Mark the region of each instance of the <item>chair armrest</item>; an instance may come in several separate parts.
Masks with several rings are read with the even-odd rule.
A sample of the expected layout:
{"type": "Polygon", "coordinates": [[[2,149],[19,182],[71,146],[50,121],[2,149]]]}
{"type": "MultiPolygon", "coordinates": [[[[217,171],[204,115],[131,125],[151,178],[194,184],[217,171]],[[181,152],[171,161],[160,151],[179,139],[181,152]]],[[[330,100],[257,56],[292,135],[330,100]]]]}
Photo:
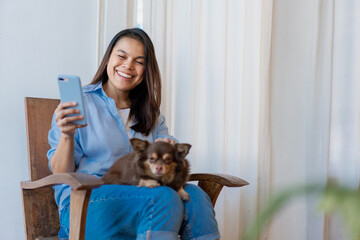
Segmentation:
{"type": "Polygon", "coordinates": [[[104,184],[104,182],[98,177],[83,173],[57,173],[59,174],[54,174],[43,178],[36,181],[25,181],[21,182],[21,189],[33,189],[51,185],[66,184],[71,186],[72,190],[82,190],[96,188],[104,184]]]}
{"type": "Polygon", "coordinates": [[[39,200],[38,193],[44,190],[48,191],[51,185],[66,184],[71,187],[70,208],[70,229],[69,240],[84,240],[87,209],[91,192],[93,188],[97,188],[105,183],[98,177],[83,173],[61,173],[59,174],[53,174],[35,181],[23,181],[20,185],[22,189],[23,198],[27,198],[28,206],[24,209],[30,214],[37,211],[39,204],[43,204],[43,200],[39,200]]]}
{"type": "Polygon", "coordinates": [[[240,178],[231,175],[225,174],[219,174],[199,173],[193,173],[195,174],[190,174],[190,178],[189,181],[203,181],[212,182],[229,187],[241,187],[249,184],[248,182],[240,178]]]}
{"type": "Polygon", "coordinates": [[[220,174],[200,173],[196,173],[194,174],[190,174],[189,181],[198,181],[198,186],[201,187],[204,192],[209,196],[213,206],[215,206],[217,198],[221,191],[223,187],[223,186],[232,187],[241,187],[249,184],[248,182],[240,178],[233,176],[225,174],[220,174]]]}

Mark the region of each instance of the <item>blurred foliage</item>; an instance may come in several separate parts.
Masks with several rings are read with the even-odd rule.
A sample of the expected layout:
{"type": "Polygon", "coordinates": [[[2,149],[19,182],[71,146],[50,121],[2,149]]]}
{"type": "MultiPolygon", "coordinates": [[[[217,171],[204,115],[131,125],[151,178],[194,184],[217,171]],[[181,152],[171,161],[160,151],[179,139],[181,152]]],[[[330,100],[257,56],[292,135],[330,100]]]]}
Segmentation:
{"type": "Polygon", "coordinates": [[[302,186],[298,186],[287,189],[275,195],[266,209],[260,213],[255,222],[250,226],[241,239],[244,240],[257,240],[265,226],[269,221],[279,211],[288,203],[296,197],[311,195],[318,197],[319,202],[318,209],[325,214],[340,213],[345,224],[348,229],[353,240],[360,240],[360,192],[359,190],[337,185],[333,183],[329,183],[326,187],[324,184],[311,184],[302,186]]]}

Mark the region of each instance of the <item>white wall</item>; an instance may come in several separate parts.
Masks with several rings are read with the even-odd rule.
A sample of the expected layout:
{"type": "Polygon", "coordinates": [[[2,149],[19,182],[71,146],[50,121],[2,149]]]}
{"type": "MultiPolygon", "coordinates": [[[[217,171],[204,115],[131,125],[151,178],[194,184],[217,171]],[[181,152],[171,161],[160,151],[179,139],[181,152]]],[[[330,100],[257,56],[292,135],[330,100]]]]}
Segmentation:
{"type": "Polygon", "coordinates": [[[52,0],[0,0],[0,157],[2,166],[0,181],[1,196],[0,201],[1,210],[0,219],[0,239],[13,240],[25,239],[20,188],[20,181],[28,179],[27,152],[24,107],[23,100],[25,96],[59,98],[56,77],[59,73],[74,74],[79,75],[83,81],[83,85],[89,83],[96,70],[97,62],[97,28],[98,0],[64,0],[60,1],[52,0]]]}

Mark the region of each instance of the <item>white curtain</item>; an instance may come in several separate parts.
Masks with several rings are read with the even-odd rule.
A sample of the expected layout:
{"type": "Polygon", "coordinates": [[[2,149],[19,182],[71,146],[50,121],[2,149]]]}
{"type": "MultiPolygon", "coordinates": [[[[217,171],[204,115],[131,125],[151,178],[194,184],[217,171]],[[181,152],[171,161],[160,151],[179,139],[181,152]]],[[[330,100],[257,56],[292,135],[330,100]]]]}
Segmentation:
{"type": "Polygon", "coordinates": [[[192,172],[205,172],[226,173],[244,178],[252,184],[242,190],[225,188],[219,198],[216,207],[217,217],[223,239],[237,239],[247,226],[255,217],[259,208],[269,193],[270,167],[269,102],[269,71],[272,4],[259,1],[144,1],[144,29],[149,33],[155,44],[164,84],[162,110],[167,117],[168,124],[174,135],[183,142],[192,143],[192,148],[189,156],[192,172]]]}
{"type": "MultiPolygon", "coordinates": [[[[222,237],[226,240],[238,239],[260,211],[267,205],[272,196],[286,187],[316,181],[325,183],[329,177],[354,187],[358,187],[360,174],[360,67],[360,2],[356,0],[349,1],[335,0],[196,0],[144,0],[143,26],[154,42],[163,79],[163,98],[162,109],[172,133],[180,140],[192,144],[189,159],[192,165],[192,172],[219,172],[239,176],[251,183],[242,189],[224,188],[215,207],[222,237]]],[[[260,238],[275,240],[334,239],[338,240],[349,239],[340,221],[330,216],[326,217],[314,211],[316,199],[310,198],[297,199],[280,212],[269,224],[260,238]]]]}

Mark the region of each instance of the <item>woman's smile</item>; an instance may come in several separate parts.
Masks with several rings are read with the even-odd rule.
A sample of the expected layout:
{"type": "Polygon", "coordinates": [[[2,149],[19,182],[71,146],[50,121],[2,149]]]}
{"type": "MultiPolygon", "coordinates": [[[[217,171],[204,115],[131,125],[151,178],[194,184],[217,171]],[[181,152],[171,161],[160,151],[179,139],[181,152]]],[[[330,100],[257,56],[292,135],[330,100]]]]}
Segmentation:
{"type": "Polygon", "coordinates": [[[133,78],[135,76],[125,73],[126,72],[122,72],[118,70],[116,71],[118,74],[118,75],[124,78],[129,80],[133,78]]]}

